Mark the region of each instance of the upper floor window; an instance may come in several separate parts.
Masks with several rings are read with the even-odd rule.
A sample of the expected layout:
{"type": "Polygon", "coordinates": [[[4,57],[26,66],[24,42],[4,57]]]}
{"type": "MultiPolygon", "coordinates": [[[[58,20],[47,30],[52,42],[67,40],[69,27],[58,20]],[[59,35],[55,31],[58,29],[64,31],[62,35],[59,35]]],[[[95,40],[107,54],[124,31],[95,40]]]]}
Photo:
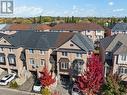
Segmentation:
{"type": "Polygon", "coordinates": [[[3,50],[3,47],[0,47],[0,52],[4,51],[3,50]]]}
{"type": "Polygon", "coordinates": [[[126,61],[126,56],[127,58],[126,54],[123,54],[121,57],[122,62],[123,61],[126,61]]]}
{"type": "Polygon", "coordinates": [[[81,58],[82,56],[82,54],[80,53],[76,53],[76,57],[81,58]]]}
{"type": "Polygon", "coordinates": [[[40,54],[45,55],[45,51],[41,50],[40,49],[40,54]]]}
{"type": "Polygon", "coordinates": [[[68,53],[66,52],[62,52],[62,56],[68,56],[68,53]]]}
{"type": "Polygon", "coordinates": [[[33,49],[29,49],[29,53],[34,53],[34,50],[33,49]]]}
{"type": "Polygon", "coordinates": [[[32,58],[30,58],[29,62],[30,64],[34,64],[34,59],[32,58]]]}
{"type": "Polygon", "coordinates": [[[87,32],[90,32],[90,30],[87,30],[87,32]]]}
{"type": "Polygon", "coordinates": [[[97,33],[101,33],[102,32],[98,30],[97,33]]]}
{"type": "Polygon", "coordinates": [[[9,64],[15,64],[15,57],[8,57],[8,60],[9,64]]]}
{"type": "Polygon", "coordinates": [[[14,52],[14,49],[13,48],[9,48],[9,52],[14,52]]]}
{"type": "Polygon", "coordinates": [[[87,35],[88,38],[92,38],[92,36],[91,35],[87,35]]]}
{"type": "Polygon", "coordinates": [[[41,65],[44,66],[45,64],[45,60],[43,59],[41,59],[41,65]]]}
{"type": "Polygon", "coordinates": [[[68,63],[62,62],[61,63],[61,69],[67,69],[68,67],[68,63]]]}
{"type": "Polygon", "coordinates": [[[5,61],[5,57],[4,56],[0,56],[0,63],[4,63],[5,61]]]}

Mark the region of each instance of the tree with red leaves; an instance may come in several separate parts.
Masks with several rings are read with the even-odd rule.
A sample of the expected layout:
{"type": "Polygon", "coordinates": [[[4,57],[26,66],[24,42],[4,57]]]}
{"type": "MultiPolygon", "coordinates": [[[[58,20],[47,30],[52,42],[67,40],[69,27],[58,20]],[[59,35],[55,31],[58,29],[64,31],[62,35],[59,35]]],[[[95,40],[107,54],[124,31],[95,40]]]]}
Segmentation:
{"type": "Polygon", "coordinates": [[[100,60],[99,56],[95,56],[93,53],[90,58],[88,58],[87,68],[85,72],[79,76],[76,80],[76,82],[78,86],[83,92],[83,93],[87,93],[87,95],[92,95],[99,92],[100,88],[102,85],[104,80],[104,76],[103,69],[104,69],[103,65],[100,61],[100,60]]]}
{"type": "Polygon", "coordinates": [[[55,78],[52,78],[52,73],[51,75],[49,71],[48,73],[48,70],[45,66],[41,73],[40,81],[43,87],[47,87],[54,83],[56,81],[55,78]]]}

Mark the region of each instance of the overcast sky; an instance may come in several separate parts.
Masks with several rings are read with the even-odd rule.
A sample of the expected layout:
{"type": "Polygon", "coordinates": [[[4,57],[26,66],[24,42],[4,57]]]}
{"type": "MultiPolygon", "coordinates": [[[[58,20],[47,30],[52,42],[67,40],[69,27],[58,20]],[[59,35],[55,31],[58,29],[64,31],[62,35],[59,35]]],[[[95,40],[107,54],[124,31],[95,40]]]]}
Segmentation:
{"type": "Polygon", "coordinates": [[[42,15],[43,16],[77,16],[81,17],[92,16],[103,17],[116,16],[120,17],[123,16],[127,16],[127,0],[13,0],[14,2],[14,14],[11,16],[18,16],[29,17],[42,15]]]}

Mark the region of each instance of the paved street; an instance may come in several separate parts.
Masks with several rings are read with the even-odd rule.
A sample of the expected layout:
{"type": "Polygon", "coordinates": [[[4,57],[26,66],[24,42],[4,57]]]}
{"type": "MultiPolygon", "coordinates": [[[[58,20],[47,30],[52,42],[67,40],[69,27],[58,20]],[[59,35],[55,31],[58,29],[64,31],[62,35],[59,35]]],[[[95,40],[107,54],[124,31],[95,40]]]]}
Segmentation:
{"type": "Polygon", "coordinates": [[[27,92],[22,91],[18,91],[14,89],[12,89],[4,88],[0,87],[0,95],[37,95],[39,94],[34,94],[27,92]]]}

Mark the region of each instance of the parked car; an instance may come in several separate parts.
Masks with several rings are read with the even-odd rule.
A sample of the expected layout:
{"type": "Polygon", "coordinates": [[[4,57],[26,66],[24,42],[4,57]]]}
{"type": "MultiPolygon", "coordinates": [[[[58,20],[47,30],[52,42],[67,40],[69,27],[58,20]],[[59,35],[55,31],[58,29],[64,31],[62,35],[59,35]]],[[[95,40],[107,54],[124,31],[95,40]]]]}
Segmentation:
{"type": "Polygon", "coordinates": [[[12,74],[8,74],[1,79],[0,81],[0,85],[6,85],[14,79],[15,79],[16,75],[16,73],[10,73],[12,74]]]}
{"type": "Polygon", "coordinates": [[[36,92],[40,92],[42,87],[42,86],[39,80],[37,79],[34,84],[33,87],[33,91],[36,92]]]}

